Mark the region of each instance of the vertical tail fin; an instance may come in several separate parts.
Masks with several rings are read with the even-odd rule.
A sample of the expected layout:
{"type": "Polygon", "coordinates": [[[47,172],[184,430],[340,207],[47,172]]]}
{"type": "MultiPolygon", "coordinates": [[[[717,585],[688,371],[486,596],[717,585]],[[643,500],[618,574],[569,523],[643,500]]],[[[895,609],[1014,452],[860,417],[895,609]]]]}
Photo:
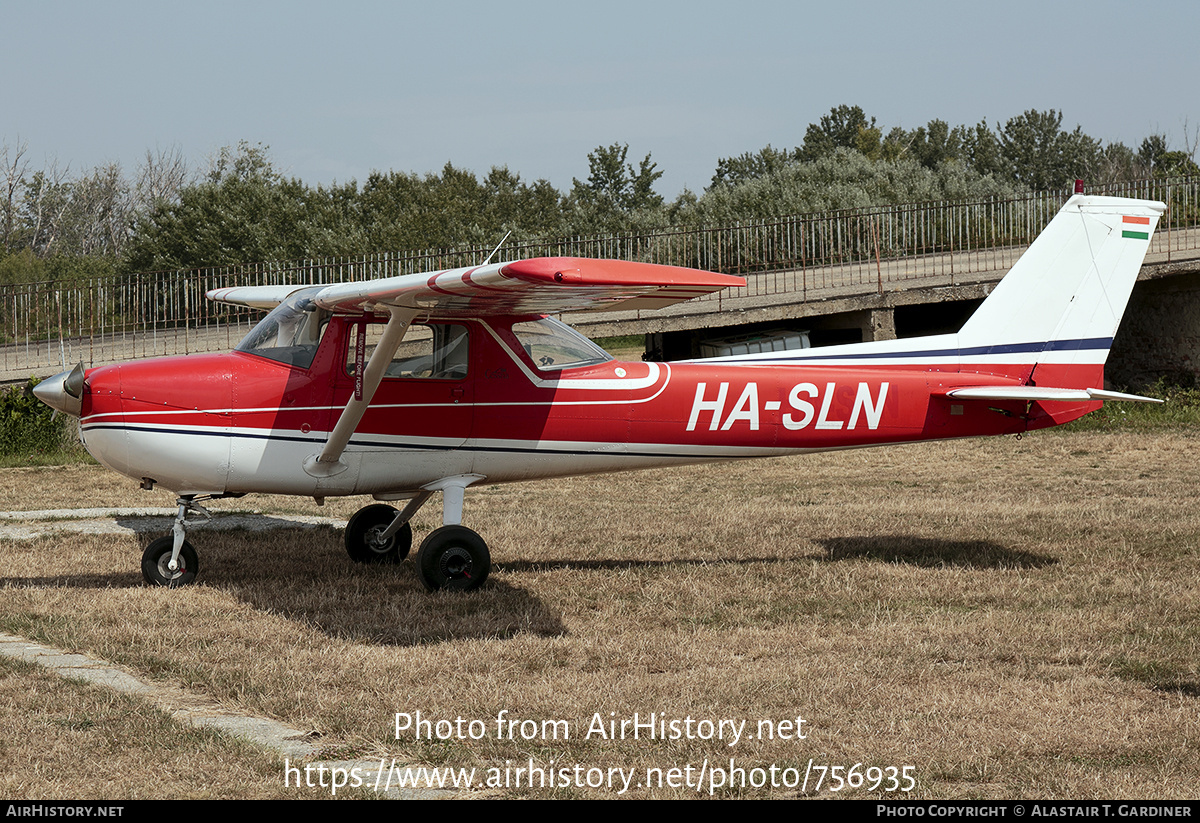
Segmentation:
{"type": "Polygon", "coordinates": [[[1018,360],[1031,365],[1030,383],[1075,388],[1103,388],[1103,366],[1149,245],[1150,236],[1166,206],[1162,202],[1078,195],[1072,197],[958,333],[960,349],[1008,350],[1022,355],[1018,360]]]}

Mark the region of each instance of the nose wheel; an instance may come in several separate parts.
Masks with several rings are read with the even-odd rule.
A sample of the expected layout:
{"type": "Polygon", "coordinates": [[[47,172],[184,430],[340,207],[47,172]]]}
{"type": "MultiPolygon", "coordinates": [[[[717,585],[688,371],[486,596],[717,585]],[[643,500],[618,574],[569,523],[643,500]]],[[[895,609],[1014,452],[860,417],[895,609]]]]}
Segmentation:
{"type": "Polygon", "coordinates": [[[142,560],[142,572],[145,580],[149,585],[174,587],[190,584],[195,578],[198,571],[198,556],[193,546],[188,542],[183,542],[177,560],[175,569],[170,568],[174,547],[174,536],[165,536],[152,541],[145,550],[142,560]]]}
{"type": "Polygon", "coordinates": [[[198,500],[216,499],[212,494],[200,498],[189,496],[181,497],[177,500],[178,510],[172,534],[152,541],[143,553],[142,572],[145,580],[149,585],[175,587],[193,583],[198,571],[198,557],[194,548],[186,539],[187,515],[192,514],[206,519],[212,515],[198,500]]]}

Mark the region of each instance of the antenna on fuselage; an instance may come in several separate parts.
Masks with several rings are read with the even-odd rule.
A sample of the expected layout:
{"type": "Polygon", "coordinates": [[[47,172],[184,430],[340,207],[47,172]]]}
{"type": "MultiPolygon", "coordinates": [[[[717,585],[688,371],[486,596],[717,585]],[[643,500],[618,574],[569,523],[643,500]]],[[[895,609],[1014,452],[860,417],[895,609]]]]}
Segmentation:
{"type": "Polygon", "coordinates": [[[512,230],[510,230],[488,256],[480,265],[487,265],[496,253],[512,233],[512,230]]]}

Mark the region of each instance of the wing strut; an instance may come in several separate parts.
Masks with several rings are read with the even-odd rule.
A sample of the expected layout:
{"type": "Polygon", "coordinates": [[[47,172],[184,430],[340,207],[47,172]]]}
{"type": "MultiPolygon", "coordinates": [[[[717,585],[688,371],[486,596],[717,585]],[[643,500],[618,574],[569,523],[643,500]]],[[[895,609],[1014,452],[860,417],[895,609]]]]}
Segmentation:
{"type": "Polygon", "coordinates": [[[340,458],[345,448],[369,406],[385,372],[417,311],[409,309],[391,308],[391,315],[380,340],[364,369],[361,398],[352,396],[340,416],[320,454],[308,457],[304,463],[304,470],[313,477],[335,476],[349,468],[340,458]]]}

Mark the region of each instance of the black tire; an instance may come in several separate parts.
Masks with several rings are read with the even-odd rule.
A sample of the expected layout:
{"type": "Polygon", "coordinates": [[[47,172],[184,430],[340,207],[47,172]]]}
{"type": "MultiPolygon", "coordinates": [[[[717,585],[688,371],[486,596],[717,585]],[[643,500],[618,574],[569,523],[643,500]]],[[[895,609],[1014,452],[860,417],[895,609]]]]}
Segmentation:
{"type": "Polygon", "coordinates": [[[151,585],[176,587],[193,583],[198,572],[198,556],[193,546],[185,541],[182,545],[179,557],[180,568],[172,574],[167,566],[173,553],[174,538],[171,534],[152,541],[144,552],[142,560],[142,571],[145,581],[151,585]]]}
{"type": "Polygon", "coordinates": [[[354,562],[369,564],[392,564],[401,562],[409,555],[412,542],[412,532],[410,524],[406,523],[385,543],[379,544],[371,538],[381,533],[391,524],[397,513],[395,508],[381,503],[361,508],[349,521],[344,536],[347,553],[354,562]]]}
{"type": "Polygon", "coordinates": [[[418,573],[422,582],[429,591],[450,590],[469,591],[479,588],[487,580],[491,564],[489,551],[483,539],[472,530],[460,525],[449,525],[437,529],[429,534],[422,543],[417,558],[418,573]]]}

